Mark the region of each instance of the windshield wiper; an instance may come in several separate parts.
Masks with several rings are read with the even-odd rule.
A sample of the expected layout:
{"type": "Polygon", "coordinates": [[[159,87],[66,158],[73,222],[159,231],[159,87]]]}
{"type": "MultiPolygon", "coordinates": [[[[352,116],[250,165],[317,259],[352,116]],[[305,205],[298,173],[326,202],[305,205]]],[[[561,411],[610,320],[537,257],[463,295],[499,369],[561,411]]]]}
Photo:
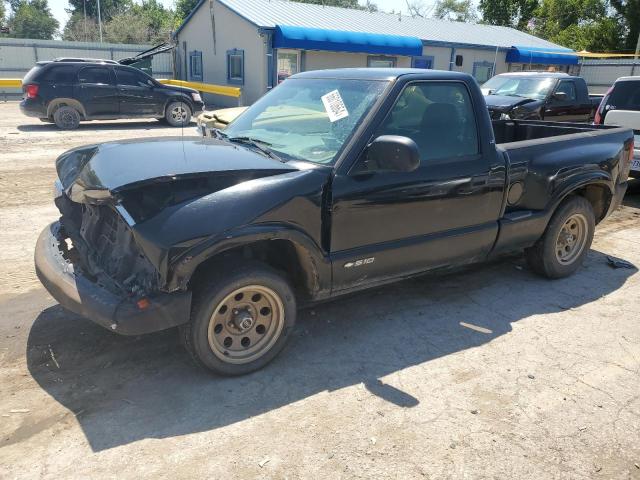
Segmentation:
{"type": "Polygon", "coordinates": [[[223,135],[224,139],[230,142],[243,144],[251,146],[255,148],[261,152],[269,157],[277,160],[285,164],[285,161],[279,157],[269,148],[272,144],[268,142],[252,138],[248,136],[229,137],[221,132],[219,133],[223,135]]]}

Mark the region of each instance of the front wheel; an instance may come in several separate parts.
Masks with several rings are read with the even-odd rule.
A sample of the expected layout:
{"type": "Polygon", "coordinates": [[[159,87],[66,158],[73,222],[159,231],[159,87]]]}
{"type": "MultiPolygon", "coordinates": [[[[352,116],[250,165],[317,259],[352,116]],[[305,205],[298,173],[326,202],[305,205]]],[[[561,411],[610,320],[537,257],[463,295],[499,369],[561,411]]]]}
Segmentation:
{"type": "Polygon", "coordinates": [[[192,114],[191,109],[185,102],[178,101],[176,102],[171,102],[167,107],[165,113],[165,119],[169,125],[176,127],[182,127],[188,125],[191,119],[192,114]]]}
{"type": "Polygon", "coordinates": [[[285,346],[296,321],[296,303],[292,288],[284,277],[266,265],[258,262],[248,262],[236,268],[232,263],[207,279],[207,284],[194,293],[194,303],[190,322],[182,328],[183,340],[186,348],[197,363],[213,372],[224,375],[241,375],[260,369],[273,359],[285,346]]]}
{"type": "Polygon", "coordinates": [[[553,279],[567,277],[579,269],[592,243],[595,227],[595,216],[591,205],[585,198],[578,196],[571,196],[560,205],[551,219],[544,234],[534,246],[525,251],[527,262],[533,271],[545,277],[553,279]]]}

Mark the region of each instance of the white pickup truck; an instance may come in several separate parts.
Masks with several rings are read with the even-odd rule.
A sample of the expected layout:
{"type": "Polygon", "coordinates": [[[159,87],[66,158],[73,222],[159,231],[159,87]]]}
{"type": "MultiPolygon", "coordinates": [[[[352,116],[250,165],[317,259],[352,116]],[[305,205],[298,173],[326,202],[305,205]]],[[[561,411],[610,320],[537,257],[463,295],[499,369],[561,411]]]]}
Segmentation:
{"type": "Polygon", "coordinates": [[[617,80],[605,95],[597,110],[594,123],[599,124],[614,125],[632,128],[635,134],[635,140],[634,155],[631,168],[630,175],[636,178],[640,178],[640,76],[633,77],[622,77],[617,80]]]}

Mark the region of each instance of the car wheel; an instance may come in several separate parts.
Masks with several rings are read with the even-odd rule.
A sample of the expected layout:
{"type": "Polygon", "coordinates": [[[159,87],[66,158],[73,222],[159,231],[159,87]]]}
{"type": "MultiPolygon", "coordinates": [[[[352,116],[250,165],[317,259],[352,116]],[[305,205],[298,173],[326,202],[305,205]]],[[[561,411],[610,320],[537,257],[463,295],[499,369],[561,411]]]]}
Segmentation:
{"type": "Polygon", "coordinates": [[[591,205],[585,198],[578,196],[571,196],[560,205],[551,219],[544,234],[534,246],[525,250],[526,257],[528,264],[533,271],[548,278],[554,279],[566,277],[574,273],[581,265],[592,243],[595,227],[595,216],[591,205]]]}
{"type": "Polygon", "coordinates": [[[218,274],[208,278],[205,285],[195,292],[190,322],[180,329],[184,345],[195,361],[205,368],[222,375],[241,375],[260,369],[272,360],[284,347],[290,336],[296,320],[296,303],[293,291],[288,281],[276,271],[263,263],[238,260],[241,265],[225,264],[218,274]]]}
{"type": "Polygon", "coordinates": [[[61,106],[54,112],[53,119],[58,128],[66,130],[72,130],[78,128],[81,119],[80,114],[77,110],[72,107],[68,106],[61,106]]]}
{"type": "Polygon", "coordinates": [[[182,127],[188,125],[191,119],[192,114],[191,109],[187,103],[183,102],[171,102],[167,107],[165,113],[165,118],[168,123],[172,126],[177,127],[182,127]]]}

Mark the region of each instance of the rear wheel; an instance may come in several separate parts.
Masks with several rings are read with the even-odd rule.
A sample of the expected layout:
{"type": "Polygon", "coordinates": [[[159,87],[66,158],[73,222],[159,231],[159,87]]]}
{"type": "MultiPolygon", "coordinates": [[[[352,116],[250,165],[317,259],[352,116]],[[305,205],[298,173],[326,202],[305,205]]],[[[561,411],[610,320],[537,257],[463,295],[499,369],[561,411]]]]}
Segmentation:
{"type": "Polygon", "coordinates": [[[207,281],[206,286],[195,292],[191,321],[181,329],[185,346],[197,363],[216,373],[226,375],[239,375],[249,373],[265,366],[284,348],[296,320],[296,304],[292,289],[284,277],[266,265],[256,262],[246,262],[238,267],[228,264],[207,281]]]}
{"type": "Polygon", "coordinates": [[[61,106],[55,111],[53,115],[53,119],[58,128],[65,130],[70,130],[78,128],[81,119],[80,114],[77,110],[72,107],[68,106],[61,106]]]}
{"type": "Polygon", "coordinates": [[[192,114],[191,109],[187,103],[183,102],[171,102],[167,107],[165,113],[165,119],[171,126],[178,127],[182,127],[188,125],[191,119],[192,114]]]}
{"type": "Polygon", "coordinates": [[[581,265],[592,243],[595,227],[595,218],[591,204],[585,198],[578,196],[572,196],[563,202],[555,212],[544,234],[534,246],[525,251],[528,264],[533,271],[549,278],[562,278],[573,274],[581,265]]]}

